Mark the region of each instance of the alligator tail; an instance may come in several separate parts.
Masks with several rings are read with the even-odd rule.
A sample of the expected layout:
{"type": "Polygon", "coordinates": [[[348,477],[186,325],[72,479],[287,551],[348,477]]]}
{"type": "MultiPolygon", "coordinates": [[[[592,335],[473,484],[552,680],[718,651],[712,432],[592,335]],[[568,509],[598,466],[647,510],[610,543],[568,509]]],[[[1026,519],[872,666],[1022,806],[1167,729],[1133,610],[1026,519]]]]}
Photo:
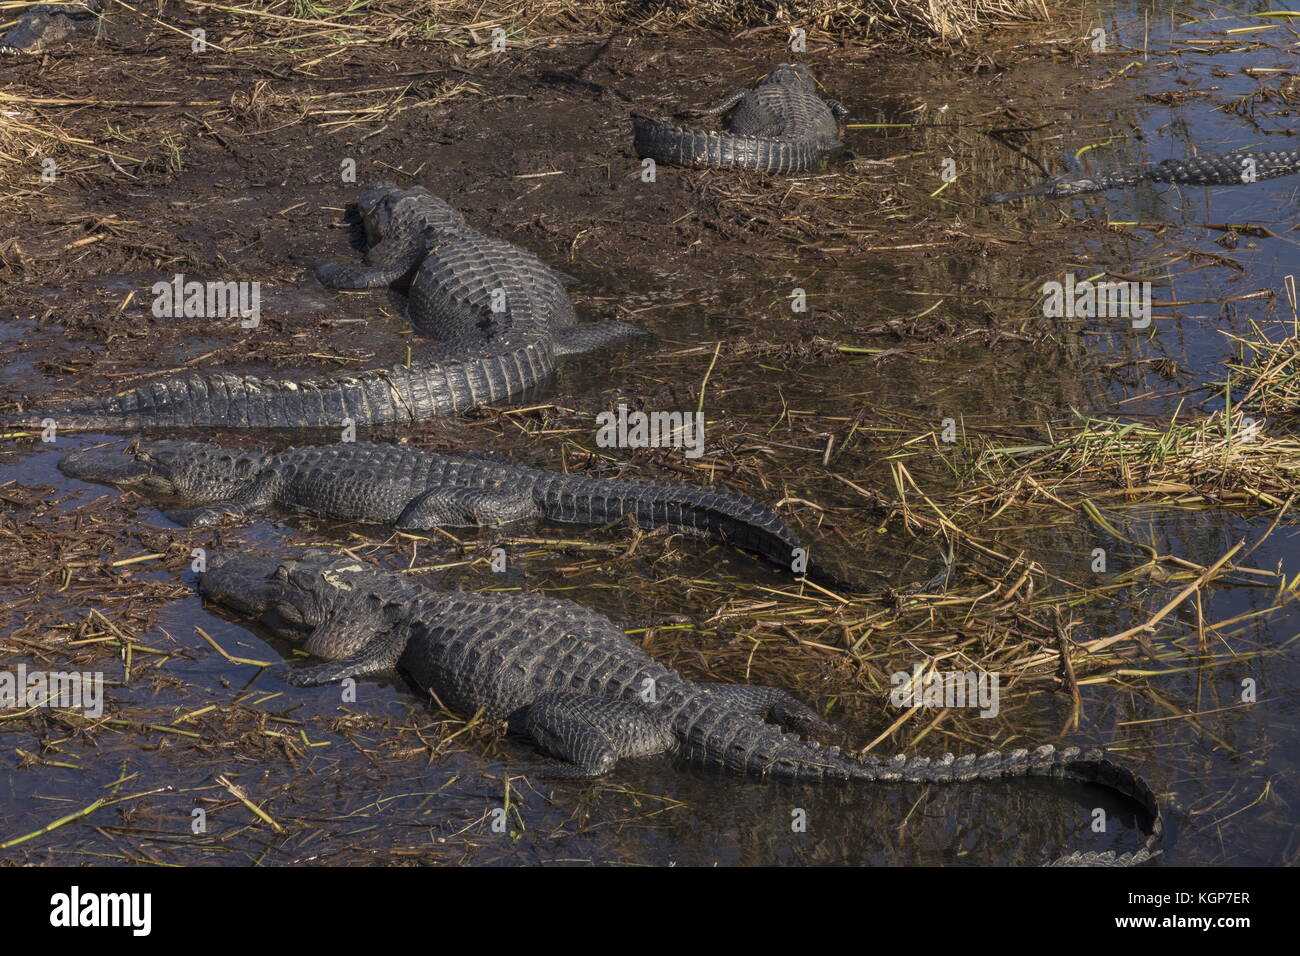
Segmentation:
{"type": "Polygon", "coordinates": [[[650,333],[636,326],[620,321],[608,321],[606,322],[582,323],[553,331],[555,354],[561,356],[587,353],[616,343],[648,337],[650,333]]]}
{"type": "Polygon", "coordinates": [[[47,418],[63,429],[132,429],[200,427],[263,428],[341,427],[347,419],[359,426],[427,420],[456,413],[478,405],[508,401],[528,394],[554,373],[554,354],[544,336],[506,336],[483,345],[479,354],[462,359],[404,365],[335,378],[305,381],[273,380],[222,373],[188,375],[147,384],[114,396],[77,401],[55,409],[11,415],[6,422],[15,425],[39,425],[47,418]]]}
{"type": "Polygon", "coordinates": [[[1134,772],[1106,758],[1101,750],[1081,751],[1077,746],[1059,750],[1047,744],[1034,750],[997,751],[957,758],[948,753],[937,759],[900,755],[890,759],[850,757],[835,747],[825,747],[757,721],[736,721],[734,712],[724,718],[725,708],[706,705],[683,736],[696,744],[686,746],[683,754],[705,764],[723,761],[731,768],[760,776],[792,780],[891,783],[948,784],[1027,776],[1047,776],[1103,786],[1137,803],[1152,823],[1140,849],[1130,852],[1076,852],[1051,861],[1049,866],[1134,866],[1160,856],[1164,825],[1162,811],[1150,787],[1134,772]],[[731,723],[737,728],[730,734],[721,735],[716,725],[731,723]]]}
{"type": "Polygon", "coordinates": [[[1083,194],[1133,186],[1144,181],[1206,186],[1235,185],[1300,173],[1300,149],[1289,151],[1257,151],[1198,156],[1184,159],[1172,159],[1149,165],[1131,165],[1095,174],[1069,173],[1052,176],[1043,182],[1024,190],[992,193],[984,198],[987,203],[1000,203],[1023,198],[1066,198],[1083,194]]]}
{"type": "Polygon", "coordinates": [[[825,153],[837,147],[838,143],[809,138],[783,140],[766,137],[739,135],[685,128],[633,114],[634,144],[639,156],[675,165],[712,168],[725,167],[750,169],[778,174],[805,171],[816,168],[825,153]]]}
{"type": "Polygon", "coordinates": [[[1149,168],[1148,178],[1158,182],[1198,185],[1236,185],[1294,174],[1300,170],[1300,149],[1288,151],[1249,151],[1166,160],[1149,168]]]}
{"type": "Polygon", "coordinates": [[[722,541],[756,554],[789,570],[798,557],[795,552],[801,544],[777,512],[749,498],[720,489],[631,481],[614,481],[583,476],[549,475],[537,484],[538,498],[548,519],[561,522],[603,524],[631,515],[642,528],[666,527],[678,531],[722,541]]]}

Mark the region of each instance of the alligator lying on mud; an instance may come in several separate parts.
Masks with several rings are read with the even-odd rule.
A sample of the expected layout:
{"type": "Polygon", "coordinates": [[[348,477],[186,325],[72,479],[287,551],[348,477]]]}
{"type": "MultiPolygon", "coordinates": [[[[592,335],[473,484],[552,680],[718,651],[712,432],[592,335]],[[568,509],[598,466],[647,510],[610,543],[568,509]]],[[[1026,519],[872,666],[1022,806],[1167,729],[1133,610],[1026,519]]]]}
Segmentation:
{"type": "Polygon", "coordinates": [[[561,761],[553,775],[588,777],[608,773],[620,758],[669,754],[688,763],[760,777],[801,781],[952,783],[1031,775],[1073,779],[1103,785],[1138,802],[1152,821],[1149,836],[1138,851],[1077,852],[1054,862],[1065,865],[1134,865],[1157,856],[1164,823],[1153,793],[1139,777],[1096,752],[1049,747],[958,758],[856,758],[796,735],[826,728],[819,715],[788,693],[778,688],[691,682],[653,660],[604,615],[565,600],[529,595],[438,593],[393,573],[310,550],[297,562],[242,555],[214,556],[198,583],[206,597],[243,615],[256,618],[284,637],[304,641],[308,652],[333,662],[288,673],[290,683],[306,687],[397,669],[406,674],[418,688],[452,712],[508,721],[511,729],[530,738],[542,752],[561,761]]]}
{"type": "Polygon", "coordinates": [[[825,156],[844,145],[838,139],[840,122],[849,114],[840,103],[819,98],[813,72],[803,64],[780,64],[753,90],[737,90],[711,106],[693,112],[697,115],[717,115],[733,110],[723,133],[684,128],[633,114],[634,145],[640,157],[682,166],[743,168],[779,174],[815,169],[825,156]]]}
{"type": "Polygon", "coordinates": [[[339,427],[348,420],[357,425],[415,422],[452,414],[480,405],[507,402],[531,395],[553,375],[557,357],[585,352],[646,333],[624,322],[579,324],[559,274],[523,249],[473,231],[456,211],[423,188],[399,189],[385,182],[362,187],[359,202],[365,228],[373,243],[369,268],[317,263],[318,278],[337,288],[371,288],[398,280],[417,266],[409,297],[409,318],[419,331],[445,340],[413,354],[408,364],[319,380],[269,380],[229,373],[198,373],[147,384],[114,396],[77,401],[53,410],[26,412],[8,419],[12,424],[32,425],[51,418],[61,429],[123,429],[203,427],[252,428],[339,427]]]}
{"type": "Polygon", "coordinates": [[[0,55],[41,52],[81,31],[88,32],[92,24],[99,25],[104,0],[81,0],[81,2],[38,5],[25,12],[14,26],[0,38],[0,55]]]}
{"type": "MultiPolygon", "coordinates": [[[[228,449],[212,444],[178,441],[143,442],[134,456],[98,451],[72,452],[61,459],[58,468],[71,477],[129,487],[207,505],[189,512],[166,512],[170,518],[189,525],[211,525],[227,515],[241,516],[273,506],[332,519],[384,524],[406,530],[493,525],[528,519],[601,525],[632,516],[642,528],[661,527],[730,543],[790,570],[797,559],[798,539],[776,512],[746,497],[721,490],[682,485],[606,479],[550,472],[488,455],[446,456],[398,444],[345,443],[288,450],[274,455],[228,449]]],[[[834,581],[834,576],[812,565],[806,573],[815,579],[834,581]]]]}
{"type": "Polygon", "coordinates": [[[1093,174],[1077,173],[1058,174],[1031,188],[1015,191],[992,193],[985,198],[987,203],[1001,203],[1020,198],[1066,198],[1083,194],[1133,186],[1143,182],[1170,183],[1207,186],[1248,184],[1255,181],[1276,178],[1300,172],[1300,149],[1286,151],[1258,150],[1194,157],[1187,159],[1171,159],[1152,164],[1135,164],[1093,174]]]}

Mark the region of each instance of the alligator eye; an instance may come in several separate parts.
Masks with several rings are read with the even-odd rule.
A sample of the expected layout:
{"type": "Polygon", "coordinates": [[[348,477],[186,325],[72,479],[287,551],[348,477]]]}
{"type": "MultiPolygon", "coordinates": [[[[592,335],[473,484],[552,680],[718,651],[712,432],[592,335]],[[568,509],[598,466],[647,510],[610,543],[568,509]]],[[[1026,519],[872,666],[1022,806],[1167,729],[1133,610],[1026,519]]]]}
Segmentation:
{"type": "Polygon", "coordinates": [[[283,565],[278,565],[274,573],[275,579],[281,581],[288,581],[289,577],[289,570],[287,566],[282,564],[283,565]]]}

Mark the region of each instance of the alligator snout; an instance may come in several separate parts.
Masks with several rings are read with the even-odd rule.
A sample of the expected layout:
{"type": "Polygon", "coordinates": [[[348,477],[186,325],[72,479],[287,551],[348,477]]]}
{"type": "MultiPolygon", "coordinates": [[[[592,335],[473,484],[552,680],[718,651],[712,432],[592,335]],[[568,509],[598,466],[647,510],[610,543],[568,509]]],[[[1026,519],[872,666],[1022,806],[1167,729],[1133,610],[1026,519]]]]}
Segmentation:
{"type": "Polygon", "coordinates": [[[199,591],[209,599],[247,616],[259,616],[271,607],[279,590],[280,583],[276,577],[276,571],[281,562],[273,558],[244,554],[227,555],[218,553],[208,557],[206,570],[200,573],[198,580],[199,591]]]}
{"type": "Polygon", "coordinates": [[[131,456],[101,451],[81,451],[70,453],[62,457],[56,466],[64,475],[77,479],[107,483],[125,483],[148,475],[150,470],[149,466],[131,456]]]}

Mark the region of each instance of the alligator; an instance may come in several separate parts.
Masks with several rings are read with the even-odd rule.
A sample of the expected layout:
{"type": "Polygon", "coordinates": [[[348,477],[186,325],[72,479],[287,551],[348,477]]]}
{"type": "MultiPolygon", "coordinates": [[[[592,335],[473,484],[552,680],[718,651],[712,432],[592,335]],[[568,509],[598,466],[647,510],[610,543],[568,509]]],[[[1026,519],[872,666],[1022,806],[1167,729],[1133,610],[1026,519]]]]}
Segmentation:
{"type": "Polygon", "coordinates": [[[195,373],[143,385],[118,395],[81,400],[47,411],[26,412],[8,419],[11,424],[36,424],[51,418],[63,429],[123,429],[215,427],[240,428],[306,428],[415,422],[530,396],[553,375],[557,357],[581,353],[646,334],[624,322],[578,323],[560,274],[524,250],[470,229],[456,211],[423,188],[400,190],[385,182],[363,186],[360,197],[367,232],[375,241],[369,268],[317,263],[317,275],[338,287],[372,287],[416,269],[409,296],[411,321],[420,332],[445,341],[414,352],[408,362],[381,369],[315,380],[274,380],[223,372],[195,373]]]}
{"type": "Polygon", "coordinates": [[[26,11],[17,22],[0,40],[0,55],[41,52],[89,27],[92,22],[97,26],[102,22],[100,18],[104,5],[102,0],[80,0],[80,2],[37,5],[26,11]]]}
{"type": "MultiPolygon", "coordinates": [[[[152,494],[178,497],[204,507],[165,513],[169,518],[190,526],[214,524],[227,516],[243,516],[272,506],[331,519],[383,524],[406,530],[428,530],[438,527],[495,527],[526,520],[603,525],[631,515],[642,528],[661,527],[735,544],[789,570],[807,560],[794,533],[773,510],[746,497],[723,490],[682,485],[606,479],[544,471],[485,453],[447,456],[398,444],[347,443],[291,449],[275,454],[242,451],[205,443],[168,440],[142,443],[129,455],[93,450],[68,453],[57,463],[60,470],[70,477],[139,489],[152,494]]],[[[814,565],[805,572],[814,579],[842,585],[833,574],[814,565]]]]}
{"type": "Polygon", "coordinates": [[[1172,183],[1206,186],[1247,184],[1255,181],[1276,178],[1300,172],[1300,149],[1288,150],[1254,150],[1167,160],[1152,164],[1133,164],[1093,174],[1070,172],[1053,175],[1040,184],[1024,190],[991,193],[986,197],[985,202],[997,204],[1020,198],[1067,198],[1083,194],[1130,187],[1143,182],[1172,183]]]}
{"type": "Polygon", "coordinates": [[[719,115],[732,111],[723,133],[685,128],[633,114],[634,145],[640,157],[682,166],[743,168],[778,174],[814,169],[828,154],[844,145],[838,139],[839,125],[849,113],[840,103],[819,98],[813,72],[804,64],[788,63],[776,66],[754,90],[739,89],[710,106],[691,112],[695,115],[719,115]]]}
{"type": "Polygon", "coordinates": [[[286,671],[285,678],[296,686],[314,686],[396,670],[449,712],[503,721],[554,761],[544,771],[547,776],[594,777],[610,772],[619,759],[667,754],[689,764],[761,778],[816,782],[940,784],[1021,776],[1065,778],[1103,785],[1139,803],[1152,822],[1148,837],[1135,852],[1076,852],[1053,862],[1065,865],[1135,865],[1159,856],[1163,822],[1159,805],[1147,784],[1130,770],[1107,759],[1100,751],[1043,747],[960,757],[857,757],[807,738],[830,729],[815,711],[781,688],[690,681],[653,660],[605,615],[565,600],[532,595],[437,593],[394,572],[376,569],[352,559],[309,550],[297,561],[239,554],[213,555],[198,588],[209,599],[242,616],[256,618],[280,636],[304,642],[307,652],[330,662],[286,671]]]}

